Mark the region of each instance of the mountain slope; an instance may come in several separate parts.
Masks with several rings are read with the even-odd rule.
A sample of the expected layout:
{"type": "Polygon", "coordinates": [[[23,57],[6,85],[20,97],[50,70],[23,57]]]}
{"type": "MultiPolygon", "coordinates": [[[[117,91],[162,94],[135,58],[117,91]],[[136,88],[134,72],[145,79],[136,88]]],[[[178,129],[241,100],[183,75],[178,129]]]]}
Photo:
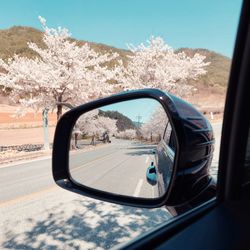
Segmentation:
{"type": "Polygon", "coordinates": [[[118,131],[124,131],[128,129],[135,129],[136,127],[131,119],[130,119],[126,116],[117,111],[107,111],[99,110],[99,115],[102,116],[107,117],[111,119],[117,120],[116,125],[118,129],[118,131]]]}
{"type": "MultiPolygon", "coordinates": [[[[226,88],[227,84],[231,61],[229,58],[215,52],[204,49],[199,49],[181,48],[176,51],[185,51],[186,54],[190,56],[194,55],[195,53],[199,53],[206,56],[206,61],[212,62],[207,68],[207,74],[201,77],[195,81],[191,80],[189,83],[202,89],[207,88],[212,88],[214,92],[224,93],[226,88]]],[[[45,46],[42,40],[42,32],[34,28],[28,27],[19,26],[15,26],[5,30],[0,30],[0,58],[6,59],[13,56],[14,54],[18,54],[22,56],[33,57],[37,55],[27,47],[27,42],[34,42],[43,47],[45,46]]],[[[120,58],[126,63],[128,59],[127,60],[127,55],[132,54],[127,50],[119,49],[106,45],[92,42],[88,42],[93,49],[101,53],[114,52],[118,53],[120,58]]],[[[80,45],[86,43],[86,41],[79,41],[72,39],[76,41],[80,45]]]]}
{"type": "Polygon", "coordinates": [[[192,56],[196,53],[206,56],[206,62],[210,62],[210,65],[206,67],[207,73],[207,74],[200,77],[198,81],[191,81],[189,82],[196,86],[199,85],[214,87],[217,88],[217,87],[221,87],[223,88],[227,86],[228,79],[229,75],[229,72],[231,64],[231,60],[227,57],[212,51],[210,51],[206,49],[196,49],[182,48],[177,51],[184,51],[187,55],[192,56]]]}

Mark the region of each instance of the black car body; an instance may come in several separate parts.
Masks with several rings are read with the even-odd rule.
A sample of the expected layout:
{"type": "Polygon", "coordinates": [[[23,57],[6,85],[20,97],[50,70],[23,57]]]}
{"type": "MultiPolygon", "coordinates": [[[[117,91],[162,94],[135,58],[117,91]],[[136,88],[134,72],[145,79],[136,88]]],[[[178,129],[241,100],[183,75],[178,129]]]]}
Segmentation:
{"type": "MultiPolygon", "coordinates": [[[[213,131],[211,125],[207,119],[191,105],[184,101],[174,96],[170,96],[175,99],[176,108],[180,110],[183,135],[181,139],[184,150],[182,150],[183,158],[182,166],[178,170],[175,182],[175,189],[174,196],[172,196],[172,205],[180,205],[193,197],[197,198],[197,197],[205,195],[211,188],[215,190],[215,184],[209,173],[214,149],[214,140],[213,131]]],[[[169,120],[164,131],[163,137],[157,146],[155,153],[155,161],[154,163],[155,171],[151,165],[147,173],[147,179],[150,184],[157,184],[158,196],[164,195],[169,185],[173,169],[176,149],[177,145],[176,138],[169,120]],[[155,183],[153,183],[153,178],[157,179],[155,183]],[[152,176],[154,172],[156,176],[152,176]]]]}

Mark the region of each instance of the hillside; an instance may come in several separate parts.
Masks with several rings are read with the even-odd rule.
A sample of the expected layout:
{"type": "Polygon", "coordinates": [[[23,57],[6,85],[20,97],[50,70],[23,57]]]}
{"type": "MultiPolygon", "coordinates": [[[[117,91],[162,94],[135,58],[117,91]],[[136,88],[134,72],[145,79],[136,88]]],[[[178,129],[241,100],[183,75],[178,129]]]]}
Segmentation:
{"type": "Polygon", "coordinates": [[[113,119],[117,120],[116,125],[117,125],[118,131],[124,131],[128,129],[134,129],[136,128],[132,120],[120,113],[121,112],[115,111],[107,111],[99,110],[99,115],[113,119]]]}
{"type": "MultiPolygon", "coordinates": [[[[221,100],[219,106],[224,106],[224,98],[227,84],[231,61],[229,58],[215,52],[204,49],[199,49],[181,48],[176,51],[185,51],[186,55],[193,56],[196,52],[206,56],[206,61],[212,62],[207,68],[207,74],[194,81],[192,79],[189,83],[197,87],[198,91],[195,95],[199,96],[198,101],[209,104],[215,103],[206,96],[213,94],[215,99],[221,100]]],[[[22,56],[32,57],[37,56],[34,52],[27,47],[27,42],[34,42],[43,47],[45,46],[42,40],[42,32],[34,28],[19,26],[15,26],[5,30],[0,30],[0,58],[6,59],[13,56],[14,54],[18,54],[22,56]]],[[[132,54],[129,51],[112,47],[107,45],[92,42],[88,42],[92,48],[100,53],[115,52],[119,54],[119,58],[126,64],[127,60],[127,55],[132,54]]],[[[6,98],[3,98],[0,93],[0,103],[4,102],[7,103],[6,98]]],[[[86,43],[86,41],[80,41],[72,39],[80,45],[86,43]]],[[[198,99],[193,97],[187,100],[193,103],[192,99],[196,101],[198,99]]]]}
{"type": "Polygon", "coordinates": [[[193,85],[198,86],[200,85],[205,87],[208,86],[217,88],[220,87],[225,88],[227,85],[231,63],[231,60],[227,57],[212,51],[210,51],[206,49],[194,49],[182,48],[176,51],[184,51],[188,56],[192,56],[196,53],[206,56],[206,62],[210,62],[210,65],[206,67],[207,73],[207,74],[203,76],[200,77],[198,81],[191,81],[189,82],[193,85]]]}
{"type": "MultiPolygon", "coordinates": [[[[45,46],[42,39],[43,32],[37,29],[30,27],[19,26],[15,26],[5,30],[0,30],[0,58],[5,59],[12,57],[15,54],[28,57],[33,57],[38,55],[27,47],[27,42],[33,42],[37,44],[41,47],[45,46]]],[[[121,59],[125,61],[127,60],[126,56],[130,53],[129,51],[112,47],[107,45],[96,43],[88,42],[91,48],[100,53],[115,52],[119,54],[121,59]]],[[[82,45],[87,42],[85,41],[73,39],[72,40],[77,42],[78,45],[82,45]]]]}

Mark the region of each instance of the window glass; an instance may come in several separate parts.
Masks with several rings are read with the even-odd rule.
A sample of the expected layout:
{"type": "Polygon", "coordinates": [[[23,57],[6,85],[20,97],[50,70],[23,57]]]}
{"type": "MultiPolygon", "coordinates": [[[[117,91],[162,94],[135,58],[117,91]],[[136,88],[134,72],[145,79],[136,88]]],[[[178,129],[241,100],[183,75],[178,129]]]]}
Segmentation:
{"type": "Polygon", "coordinates": [[[172,130],[172,128],[170,122],[168,122],[168,123],[165,130],[164,134],[164,138],[163,138],[166,144],[169,145],[170,138],[172,130]]]}
{"type": "Polygon", "coordinates": [[[176,139],[173,133],[171,133],[169,144],[169,145],[171,148],[171,149],[175,151],[176,147],[176,139]]]}
{"type": "MultiPolygon", "coordinates": [[[[60,0],[49,1],[17,0],[1,1],[0,10],[0,202],[0,249],[109,249],[119,244],[124,243],[168,220],[175,214],[164,207],[152,210],[122,206],[87,198],[58,188],[54,182],[51,172],[51,160],[53,141],[56,125],[62,114],[81,104],[121,92],[147,88],[156,88],[170,93],[190,103],[190,108],[184,109],[181,100],[177,108],[184,117],[188,117],[193,106],[204,115],[212,126],[215,139],[215,147],[209,173],[216,179],[217,175],[222,121],[227,86],[242,0],[179,1],[153,0],[128,0],[124,1],[76,0],[72,1],[60,0]]],[[[145,102],[139,105],[134,104],[129,107],[129,112],[134,114],[129,120],[117,113],[112,113],[113,118],[121,120],[123,138],[130,137],[135,146],[140,148],[136,154],[125,153],[130,150],[127,141],[119,142],[113,133],[108,134],[103,131],[98,138],[94,133],[86,135],[79,126],[75,126],[72,132],[72,155],[78,154],[80,150],[90,153],[87,157],[79,157],[79,161],[88,161],[91,166],[92,157],[99,148],[105,148],[105,153],[95,160],[102,166],[110,167],[109,160],[121,165],[121,158],[114,158],[113,142],[117,142],[116,146],[126,157],[124,161],[133,163],[142,162],[150,166],[157,158],[156,150],[160,142],[165,142],[168,146],[169,160],[173,167],[173,160],[176,154],[176,144],[169,122],[162,141],[162,132],[165,127],[166,120],[160,110],[154,113],[153,125],[147,131],[147,136],[134,132],[145,126],[146,117],[152,114],[152,106],[145,102]],[[82,141],[81,148],[76,144],[79,137],[82,141]],[[137,136],[144,143],[138,146],[137,136]]],[[[89,130],[94,131],[100,125],[89,118],[89,130]]],[[[204,127],[204,123],[199,119],[192,122],[197,129],[204,127]]],[[[132,191],[138,197],[142,180],[132,191]]],[[[112,130],[112,123],[106,123],[101,117],[107,130],[112,130]]],[[[119,172],[119,178],[124,180],[124,172],[119,172]]],[[[138,174],[136,165],[131,173],[138,174]]],[[[189,158],[190,167],[193,167],[193,159],[189,158]]],[[[95,174],[85,179],[97,178],[95,174]]],[[[112,186],[116,191],[120,188],[112,186]]]]}

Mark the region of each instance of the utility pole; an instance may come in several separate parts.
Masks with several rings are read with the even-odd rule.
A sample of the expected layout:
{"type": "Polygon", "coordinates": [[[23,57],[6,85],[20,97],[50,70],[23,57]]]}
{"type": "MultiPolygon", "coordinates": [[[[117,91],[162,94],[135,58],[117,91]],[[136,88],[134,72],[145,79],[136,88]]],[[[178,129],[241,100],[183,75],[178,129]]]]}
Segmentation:
{"type": "Polygon", "coordinates": [[[49,140],[48,125],[48,113],[49,109],[47,108],[45,108],[42,113],[43,121],[44,138],[44,150],[49,150],[49,140]]]}
{"type": "Polygon", "coordinates": [[[140,126],[140,122],[142,118],[142,117],[139,113],[136,117],[138,123],[136,124],[138,124],[137,126],[139,129],[140,126]]]}

